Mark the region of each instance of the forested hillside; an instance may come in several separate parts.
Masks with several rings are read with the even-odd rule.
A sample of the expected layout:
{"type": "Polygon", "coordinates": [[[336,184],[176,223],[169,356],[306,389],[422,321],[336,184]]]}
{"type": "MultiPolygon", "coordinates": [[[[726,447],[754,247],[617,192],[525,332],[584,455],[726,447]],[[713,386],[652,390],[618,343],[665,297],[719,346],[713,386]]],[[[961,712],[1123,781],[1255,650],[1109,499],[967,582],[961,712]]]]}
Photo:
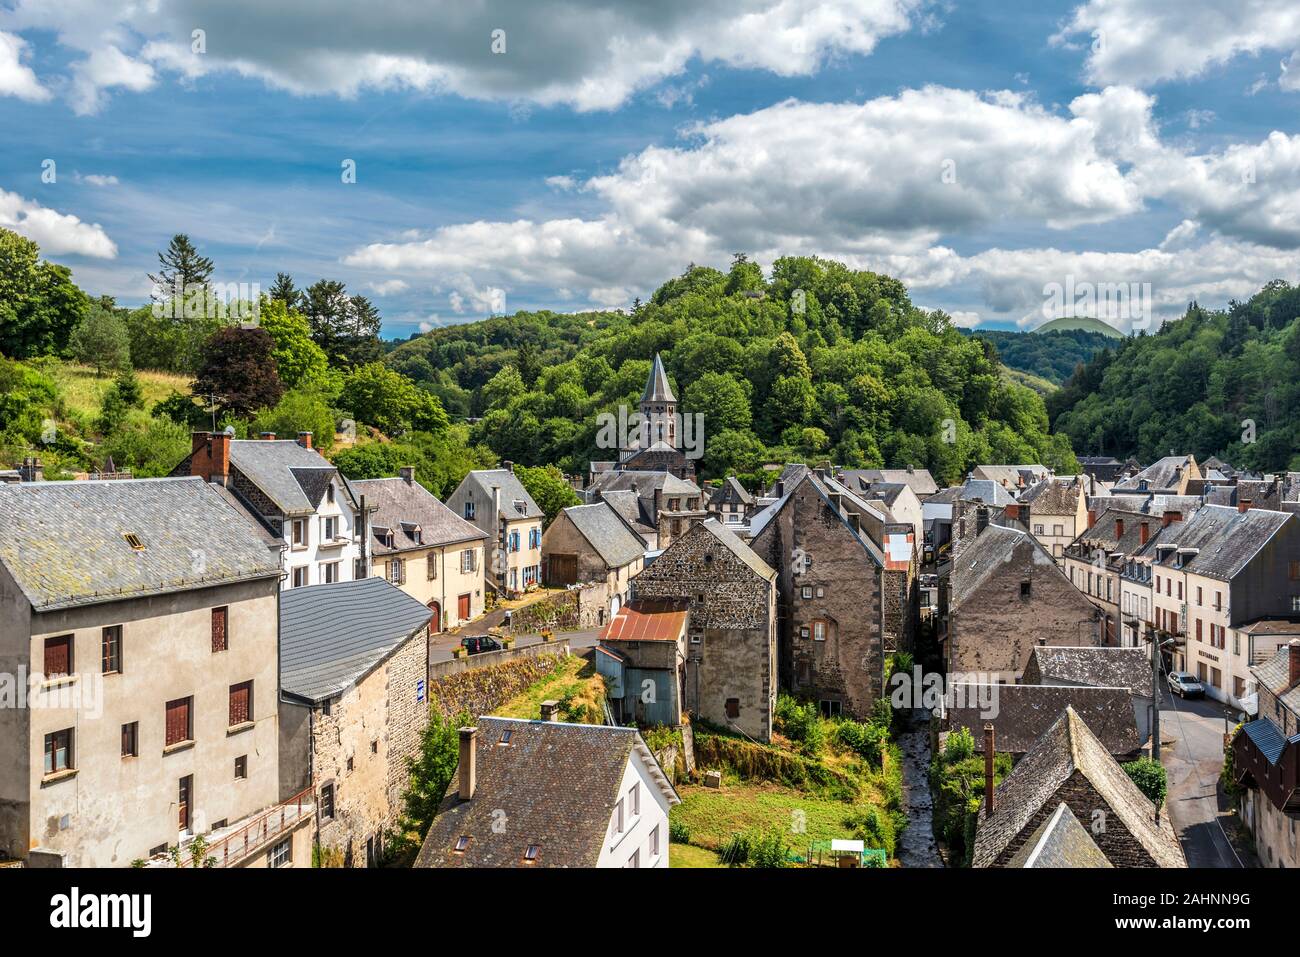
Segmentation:
{"type": "Polygon", "coordinates": [[[1101,453],[1150,460],[1173,451],[1195,453],[1200,459],[1215,454],[1236,466],[1263,470],[1300,469],[1300,289],[1280,280],[1272,282],[1245,302],[1232,301],[1226,310],[1209,310],[1193,304],[1182,318],[1165,324],[1157,333],[1123,340],[1115,351],[1103,350],[1046,401],[1056,429],[1070,436],[1079,455],[1101,453]]]}
{"type": "Polygon", "coordinates": [[[1086,362],[1103,349],[1116,346],[1115,338],[1099,333],[1077,330],[1041,332],[1017,332],[994,330],[977,330],[971,333],[974,337],[992,342],[1002,363],[1011,369],[1044,379],[1058,386],[1070,377],[1079,364],[1086,362]]]}

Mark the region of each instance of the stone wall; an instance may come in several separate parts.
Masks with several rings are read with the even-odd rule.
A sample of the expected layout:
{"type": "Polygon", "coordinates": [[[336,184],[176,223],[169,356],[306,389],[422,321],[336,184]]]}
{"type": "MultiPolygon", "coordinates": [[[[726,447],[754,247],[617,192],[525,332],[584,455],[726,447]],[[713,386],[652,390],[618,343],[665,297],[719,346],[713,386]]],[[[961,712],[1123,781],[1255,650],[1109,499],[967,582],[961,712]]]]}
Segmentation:
{"type": "Polygon", "coordinates": [[[568,652],[568,642],[536,645],[510,652],[486,654],[449,662],[441,662],[431,667],[430,704],[446,717],[454,717],[463,711],[475,716],[490,714],[506,702],[555,669],[568,652]],[[480,659],[512,653],[510,660],[496,660],[485,665],[480,659]]]}
{"type": "Polygon", "coordinates": [[[548,596],[512,611],[511,630],[517,634],[535,633],[548,626],[554,630],[577,630],[581,623],[578,590],[573,590],[548,596]]]}

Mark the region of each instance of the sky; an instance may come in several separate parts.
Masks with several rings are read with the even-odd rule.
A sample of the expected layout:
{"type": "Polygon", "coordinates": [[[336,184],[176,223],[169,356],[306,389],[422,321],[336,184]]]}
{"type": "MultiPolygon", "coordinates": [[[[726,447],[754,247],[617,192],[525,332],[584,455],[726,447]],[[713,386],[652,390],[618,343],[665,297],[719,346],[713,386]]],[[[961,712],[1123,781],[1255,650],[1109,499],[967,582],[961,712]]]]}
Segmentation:
{"type": "Polygon", "coordinates": [[[738,252],[767,266],[782,254],[820,255],[902,278],[918,306],[943,308],[963,327],[1030,329],[1056,316],[1096,315],[1129,332],[1180,314],[1192,299],[1217,308],[1277,278],[1300,281],[1300,3],[1290,0],[1115,0],[936,3],[919,0],[463,0],[440,2],[321,0],[0,0],[0,225],[31,237],[87,291],[129,306],[147,302],[158,250],[180,231],[216,262],[214,281],[268,288],[281,271],[302,285],[337,278],[377,303],[389,338],[522,309],[625,308],[692,263],[725,269],[738,252]]]}

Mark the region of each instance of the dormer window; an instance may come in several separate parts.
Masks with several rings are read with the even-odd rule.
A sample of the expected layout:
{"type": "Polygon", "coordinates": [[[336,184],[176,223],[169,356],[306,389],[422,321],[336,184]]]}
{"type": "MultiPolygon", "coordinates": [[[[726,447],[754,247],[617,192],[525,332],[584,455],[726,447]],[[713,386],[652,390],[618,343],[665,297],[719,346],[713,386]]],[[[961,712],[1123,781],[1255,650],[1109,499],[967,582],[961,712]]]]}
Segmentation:
{"type": "Polygon", "coordinates": [[[523,500],[516,499],[514,502],[514,506],[517,513],[521,515],[527,515],[527,503],[523,500]]]}
{"type": "Polygon", "coordinates": [[[510,743],[513,731],[509,730],[502,731],[502,733],[498,742],[499,746],[508,746],[510,743]]]}
{"type": "Polygon", "coordinates": [[[136,551],[143,551],[146,547],[138,536],[133,533],[124,533],[124,539],[131,548],[136,551]]]}

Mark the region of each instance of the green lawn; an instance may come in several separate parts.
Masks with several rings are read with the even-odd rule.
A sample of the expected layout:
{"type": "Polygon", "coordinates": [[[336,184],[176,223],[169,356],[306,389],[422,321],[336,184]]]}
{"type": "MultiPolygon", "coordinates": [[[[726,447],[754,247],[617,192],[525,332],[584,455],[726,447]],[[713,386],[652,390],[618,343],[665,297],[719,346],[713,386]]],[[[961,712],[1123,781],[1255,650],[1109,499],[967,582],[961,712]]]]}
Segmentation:
{"type": "Polygon", "coordinates": [[[719,790],[681,782],[676,786],[683,802],[670,811],[672,819],[686,824],[690,831],[690,842],[702,848],[719,849],[731,835],[751,829],[770,827],[782,830],[796,852],[802,852],[810,841],[852,837],[852,833],[842,822],[853,811],[854,805],[838,799],[801,791],[770,782],[740,780],[733,775],[724,774],[723,785],[719,790]]]}
{"type": "Polygon", "coordinates": [[[672,843],[669,847],[670,868],[720,868],[724,867],[714,851],[686,844],[672,843]]]}
{"type": "Polygon", "coordinates": [[[604,681],[588,660],[571,655],[562,660],[556,671],[536,682],[494,712],[496,716],[516,718],[534,719],[539,717],[541,701],[548,700],[571,701],[568,712],[562,711],[562,720],[593,724],[604,724],[602,703],[604,698],[604,681]]]}
{"type": "MultiPolygon", "coordinates": [[[[92,417],[98,415],[101,409],[103,394],[115,380],[110,372],[98,378],[93,368],[73,363],[61,363],[50,370],[69,409],[92,417]]],[[[188,394],[191,383],[187,377],[172,373],[137,370],[136,375],[140,383],[147,410],[155,403],[168,397],[173,391],[188,394]]]]}

